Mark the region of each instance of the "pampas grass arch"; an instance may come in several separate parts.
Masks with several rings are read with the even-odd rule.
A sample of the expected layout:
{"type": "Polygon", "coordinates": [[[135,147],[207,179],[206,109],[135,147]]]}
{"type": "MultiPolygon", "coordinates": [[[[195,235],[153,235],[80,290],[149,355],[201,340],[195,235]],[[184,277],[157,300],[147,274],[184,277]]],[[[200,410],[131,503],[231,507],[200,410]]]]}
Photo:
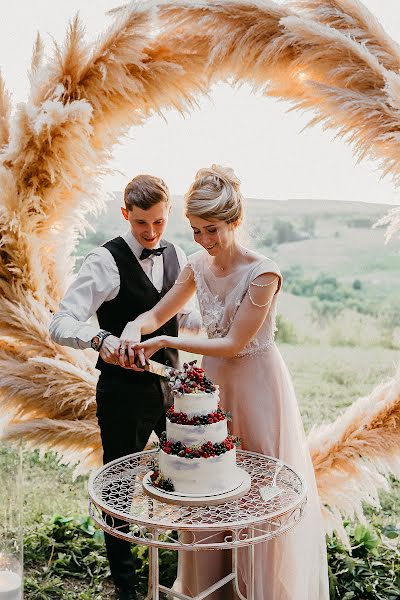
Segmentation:
{"type": "MultiPolygon", "coordinates": [[[[77,351],[54,344],[48,336],[48,323],[72,275],[74,244],[86,228],[86,216],[102,207],[99,178],[105,171],[113,147],[131,126],[143,123],[150,115],[172,108],[182,112],[189,110],[214,81],[248,82],[263,93],[293,102],[293,108],[312,111],[311,125],[321,122],[351,144],[358,158],[379,159],[383,174],[390,174],[396,186],[400,183],[400,48],[358,0],[302,0],[284,5],[258,1],[204,1],[164,3],[136,2],[111,11],[111,25],[93,45],[86,41],[78,17],[71,22],[62,48],[57,43],[46,60],[40,35],[35,43],[29,77],[31,86],[29,100],[18,107],[11,119],[11,102],[4,83],[0,81],[0,293],[0,391],[1,413],[7,416],[2,437],[11,440],[21,438],[32,446],[56,450],[82,472],[101,463],[101,445],[95,414],[96,373],[91,351],[77,351]]],[[[389,473],[400,476],[400,379],[397,375],[348,408],[334,423],[314,428],[308,437],[327,529],[341,531],[341,515],[363,517],[361,501],[378,505],[378,487],[386,486],[389,473]]],[[[394,208],[384,219],[388,238],[400,229],[400,209],[394,208]]]]}

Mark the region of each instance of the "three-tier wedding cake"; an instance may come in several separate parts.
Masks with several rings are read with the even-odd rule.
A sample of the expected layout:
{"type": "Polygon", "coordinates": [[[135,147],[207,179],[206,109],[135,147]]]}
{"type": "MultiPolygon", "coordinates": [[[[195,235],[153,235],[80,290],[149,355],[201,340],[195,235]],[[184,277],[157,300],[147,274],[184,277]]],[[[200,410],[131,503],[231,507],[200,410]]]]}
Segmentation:
{"type": "Polygon", "coordinates": [[[202,368],[196,366],[196,361],[184,364],[182,371],[171,370],[169,382],[174,395],[174,404],[167,413],[167,421],[166,430],[160,438],[159,464],[151,476],[152,485],[167,492],[175,492],[183,495],[210,496],[221,494],[234,490],[240,483],[240,471],[236,464],[236,447],[238,439],[228,434],[227,421],[231,418],[219,405],[219,389],[206,377],[202,368]]]}

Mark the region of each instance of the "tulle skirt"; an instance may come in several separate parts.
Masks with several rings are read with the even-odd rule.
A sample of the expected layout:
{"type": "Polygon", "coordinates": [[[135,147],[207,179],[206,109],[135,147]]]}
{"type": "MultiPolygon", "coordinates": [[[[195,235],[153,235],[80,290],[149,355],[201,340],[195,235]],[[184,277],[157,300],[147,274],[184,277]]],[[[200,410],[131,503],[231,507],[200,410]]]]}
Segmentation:
{"type": "MultiPolygon", "coordinates": [[[[279,458],[290,465],[306,479],[308,490],[308,499],[305,515],[295,528],[282,536],[255,546],[255,600],[329,600],[329,593],[326,544],[314,473],[299,410],[290,375],[278,349],[274,344],[270,349],[239,358],[228,359],[207,357],[203,358],[203,367],[209,378],[220,386],[221,406],[232,413],[230,432],[241,437],[241,449],[262,453],[279,458]]],[[[231,551],[179,551],[178,575],[173,589],[192,596],[196,595],[230,572],[232,563],[231,551]]],[[[240,590],[245,596],[248,577],[247,560],[247,548],[239,549],[238,567],[240,590]]],[[[236,598],[231,583],[212,593],[211,600],[230,600],[236,598]]]]}

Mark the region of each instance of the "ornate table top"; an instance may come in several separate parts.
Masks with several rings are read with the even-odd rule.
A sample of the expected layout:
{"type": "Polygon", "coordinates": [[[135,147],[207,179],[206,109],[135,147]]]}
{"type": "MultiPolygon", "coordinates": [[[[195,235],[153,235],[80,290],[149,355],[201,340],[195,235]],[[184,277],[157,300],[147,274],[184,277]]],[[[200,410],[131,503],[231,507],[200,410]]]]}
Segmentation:
{"type": "Polygon", "coordinates": [[[135,543],[180,549],[204,549],[227,548],[249,545],[270,539],[288,531],[301,519],[306,503],[306,486],[303,478],[290,467],[274,458],[246,451],[237,451],[237,464],[251,475],[251,489],[241,498],[222,504],[210,506],[181,506],[165,503],[150,497],[143,490],[142,479],[157,459],[157,450],[150,450],[123,457],[105,465],[91,476],[89,483],[90,513],[100,527],[112,534],[135,543]],[[267,491],[273,483],[282,491],[270,500],[265,500],[262,495],[264,487],[267,491]],[[114,517],[131,524],[128,533],[114,517]],[[201,529],[201,541],[196,534],[201,529]],[[102,512],[110,516],[105,517],[102,512]]]}

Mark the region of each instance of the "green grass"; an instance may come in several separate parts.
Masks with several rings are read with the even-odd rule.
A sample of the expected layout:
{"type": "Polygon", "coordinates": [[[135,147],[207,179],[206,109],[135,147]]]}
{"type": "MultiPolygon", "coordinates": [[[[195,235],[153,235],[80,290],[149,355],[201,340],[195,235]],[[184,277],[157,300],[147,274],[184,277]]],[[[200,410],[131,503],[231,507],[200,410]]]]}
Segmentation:
{"type": "Polygon", "coordinates": [[[279,347],[292,375],[306,431],[313,425],[325,422],[330,422],[338,416],[340,412],[361,396],[368,394],[374,386],[394,374],[399,352],[378,347],[368,348],[337,347],[313,345],[294,345],[280,344],[279,347]]]}
{"type": "Polygon", "coordinates": [[[41,456],[38,451],[25,451],[23,458],[24,488],[24,522],[27,527],[42,522],[44,518],[48,518],[55,514],[59,514],[69,516],[86,514],[88,509],[87,476],[80,476],[74,480],[73,475],[73,469],[69,466],[61,464],[57,456],[53,452],[48,452],[41,456]]]}

